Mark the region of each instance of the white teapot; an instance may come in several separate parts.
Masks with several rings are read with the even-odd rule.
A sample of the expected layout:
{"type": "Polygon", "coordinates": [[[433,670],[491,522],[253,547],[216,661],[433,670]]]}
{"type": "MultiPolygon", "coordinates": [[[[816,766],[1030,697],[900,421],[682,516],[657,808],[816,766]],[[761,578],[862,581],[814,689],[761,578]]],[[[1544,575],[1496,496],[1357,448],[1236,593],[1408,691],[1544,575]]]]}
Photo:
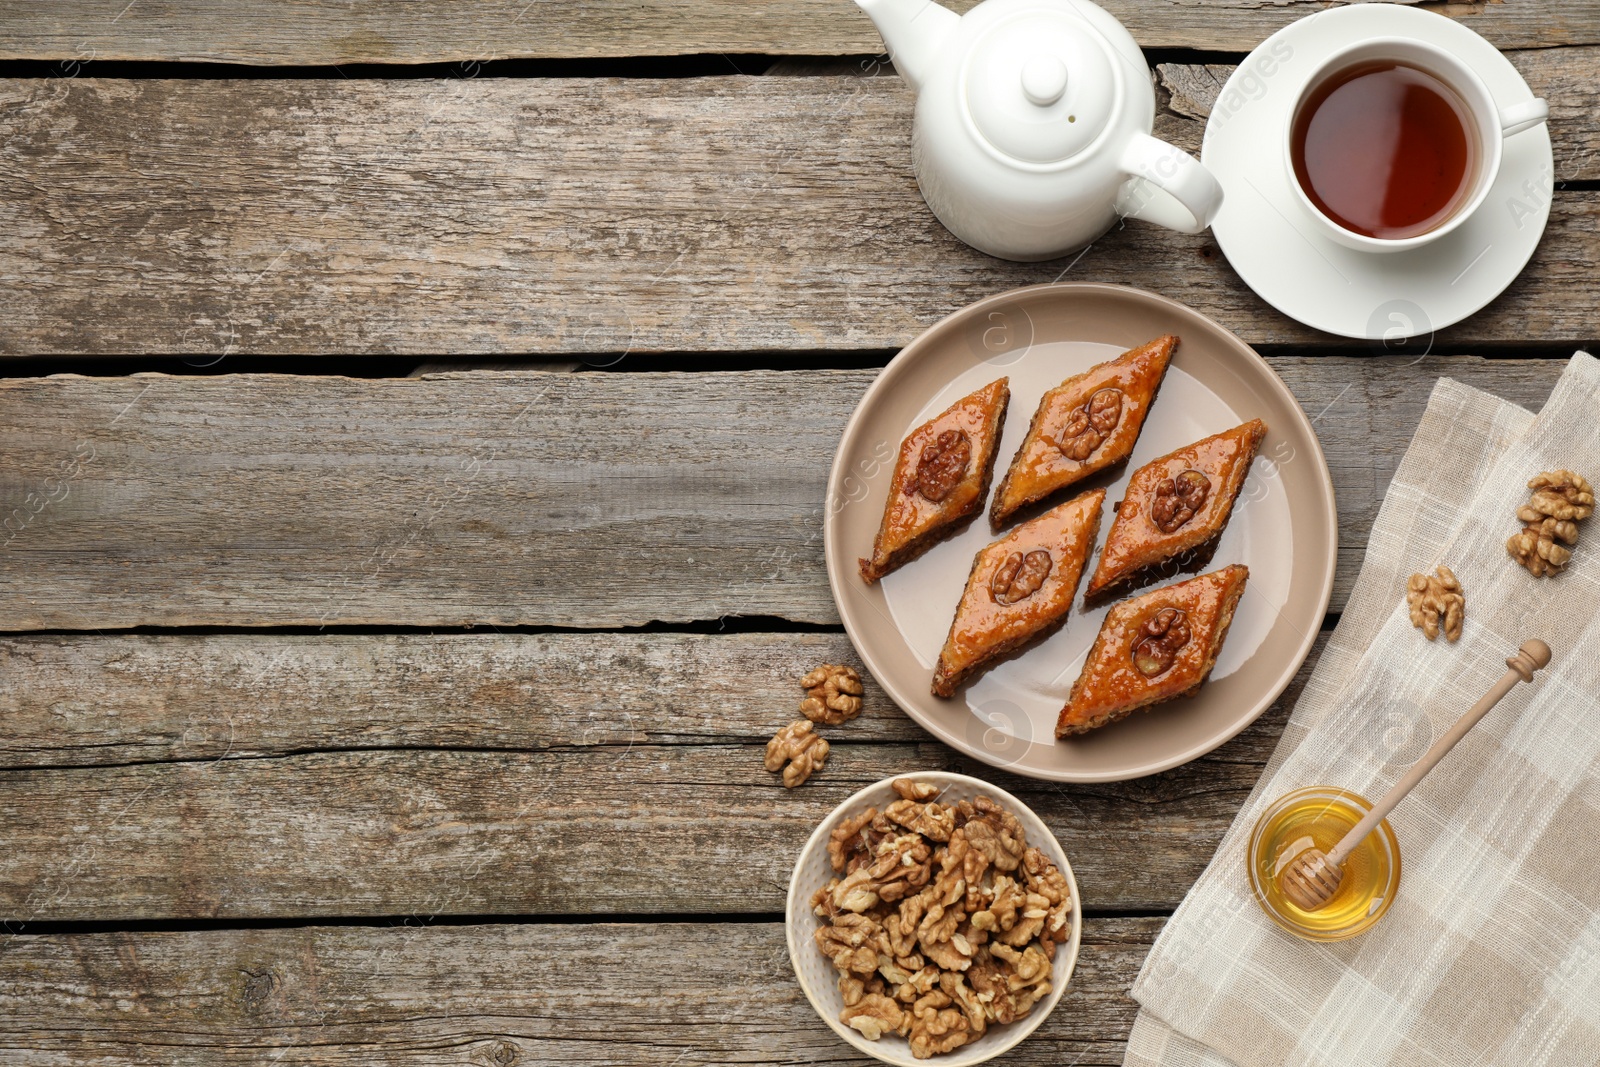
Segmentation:
{"type": "Polygon", "coordinates": [[[913,164],[924,199],[943,224],[965,242],[993,256],[1020,261],[1048,260],[1089,244],[1121,217],[1140,218],[1187,234],[1205,230],[1221,205],[1222,189],[1214,177],[1193,157],[1151,135],[1156,100],[1150,71],[1133,37],[1111,16],[1088,0],[985,0],[962,17],[930,0],[858,0],[884,39],[898,71],[917,93],[913,131],[913,164]]]}

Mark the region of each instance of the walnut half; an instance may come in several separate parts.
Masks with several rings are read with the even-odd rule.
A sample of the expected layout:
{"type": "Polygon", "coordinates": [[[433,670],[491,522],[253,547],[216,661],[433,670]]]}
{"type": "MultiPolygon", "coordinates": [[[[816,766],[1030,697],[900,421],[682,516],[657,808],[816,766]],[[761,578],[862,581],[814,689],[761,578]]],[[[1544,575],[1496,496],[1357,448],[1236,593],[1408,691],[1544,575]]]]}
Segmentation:
{"type": "Polygon", "coordinates": [[[1157,485],[1155,498],[1152,505],[1152,520],[1163,533],[1174,533],[1193,518],[1205,505],[1211,491],[1211,481],[1207,475],[1198,470],[1186,469],[1173,477],[1165,479],[1157,485]]]}
{"type": "Polygon", "coordinates": [[[922,449],[913,481],[906,487],[932,502],[942,502],[966,474],[972,455],[972,444],[968,435],[958,428],[944,431],[922,449]]]}
{"type": "Polygon", "coordinates": [[[1095,392],[1083,406],[1070,412],[1056,443],[1061,452],[1069,458],[1079,462],[1086,461],[1093,452],[1100,447],[1119,423],[1123,412],[1124,393],[1115,387],[1106,387],[1095,392]]]}
{"type": "Polygon", "coordinates": [[[1167,606],[1145,622],[1140,631],[1144,634],[1131,651],[1134,667],[1147,678],[1157,677],[1172,667],[1180,651],[1190,643],[1192,634],[1185,611],[1167,606]]]}
{"type": "Polygon", "coordinates": [[[1590,483],[1575,472],[1563,469],[1539,474],[1527,483],[1533,492],[1529,502],[1518,509],[1517,518],[1524,523],[1524,529],[1507,540],[1508,553],[1537,578],[1559,573],[1571,559],[1571,549],[1578,541],[1577,522],[1587,518],[1593,513],[1595,501],[1590,483]]]}
{"type": "Polygon", "coordinates": [[[846,1007],[841,1014],[842,1022],[858,1031],[868,1040],[876,1041],[886,1033],[909,1034],[913,1017],[894,1000],[881,994],[866,994],[856,1004],[846,1007]]]}
{"type": "Polygon", "coordinates": [[[1436,568],[1435,575],[1413,574],[1408,581],[1406,597],[1413,626],[1422,629],[1428,640],[1435,640],[1442,629],[1448,641],[1453,643],[1461,638],[1465,601],[1460,582],[1449,568],[1441,565],[1436,568]]]}
{"type": "Polygon", "coordinates": [[[1010,606],[1030,597],[1041,588],[1050,574],[1053,562],[1050,553],[1043,549],[1033,549],[1026,553],[1012,552],[991,579],[991,596],[996,603],[1002,606],[1010,606]]]}
{"type": "Polygon", "coordinates": [[[775,773],[781,770],[785,788],[794,788],[805,782],[813,771],[824,767],[829,751],[828,742],[813,732],[813,723],[801,719],[781,729],[767,744],[764,765],[767,770],[775,773]]]}
{"type": "Polygon", "coordinates": [[[799,683],[808,693],[801,703],[799,709],[810,721],[832,725],[840,725],[856,717],[861,712],[863,687],[858,673],[848,665],[824,664],[807,673],[799,683]]]}

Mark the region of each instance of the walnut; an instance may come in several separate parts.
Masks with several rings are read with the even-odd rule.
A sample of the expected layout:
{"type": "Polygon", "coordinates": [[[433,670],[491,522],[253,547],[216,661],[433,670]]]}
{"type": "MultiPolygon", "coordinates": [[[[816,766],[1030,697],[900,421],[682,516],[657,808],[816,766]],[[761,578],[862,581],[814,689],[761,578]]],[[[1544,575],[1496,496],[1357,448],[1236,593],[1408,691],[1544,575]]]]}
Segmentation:
{"type": "Polygon", "coordinates": [[[1037,945],[1030,945],[1020,952],[1011,946],[1001,944],[993,947],[992,955],[1003,962],[1000,969],[1010,1001],[1009,1008],[1016,1018],[1026,1015],[1037,1002],[1052,991],[1050,960],[1037,945]]]}
{"type": "Polygon", "coordinates": [[[1107,387],[1099,390],[1091,396],[1087,409],[1091,427],[1104,438],[1114,430],[1121,418],[1124,396],[1119,388],[1107,387]]]}
{"type": "Polygon", "coordinates": [[[1009,1023],[1026,1016],[1037,1002],[1052,992],[1051,971],[1049,961],[1036,946],[1029,946],[1021,952],[1009,946],[997,945],[993,954],[985,953],[964,976],[978,995],[985,1008],[986,1015],[992,1022],[1009,1023]]]}
{"type": "Polygon", "coordinates": [[[1413,574],[1408,580],[1406,597],[1413,626],[1423,629],[1425,636],[1431,641],[1437,638],[1442,628],[1449,642],[1459,641],[1462,631],[1465,600],[1459,581],[1450,569],[1441,565],[1436,567],[1435,575],[1413,574]]]}
{"type": "Polygon", "coordinates": [[[1179,652],[1190,642],[1192,634],[1185,611],[1168,607],[1162,609],[1144,623],[1142,629],[1144,636],[1133,646],[1131,653],[1134,665],[1140,673],[1149,678],[1157,677],[1172,667],[1179,652]]]}
{"type": "Polygon", "coordinates": [[[1588,518],[1594,511],[1594,498],[1591,485],[1583,477],[1569,470],[1540,473],[1528,482],[1528,487],[1534,491],[1528,503],[1518,509],[1517,516],[1524,524],[1524,529],[1507,541],[1509,554],[1537,578],[1559,573],[1571,559],[1571,549],[1578,541],[1578,521],[1588,518]]]}
{"type": "Polygon", "coordinates": [[[941,990],[935,990],[918,999],[912,1007],[913,1020],[909,1037],[911,1051],[916,1058],[923,1059],[954,1050],[973,1038],[964,1011],[951,1007],[952,998],[941,990]]]}
{"type": "Polygon", "coordinates": [[[1042,983],[1047,983],[1052,973],[1050,962],[1036,946],[1030,945],[1022,950],[1003,944],[996,944],[991,949],[992,955],[1010,964],[1012,969],[1007,979],[1009,986],[1014,990],[1042,983]]]}
{"type": "Polygon", "coordinates": [[[993,930],[1003,934],[1015,929],[1020,910],[1026,899],[1025,890],[1011,876],[997,875],[994,880],[991,899],[986,908],[972,914],[972,924],[977,929],[986,931],[993,930]]]}
{"type": "Polygon", "coordinates": [[[837,873],[845,873],[851,859],[857,856],[865,856],[868,852],[868,846],[863,832],[878,814],[877,808],[868,808],[864,813],[852,818],[847,818],[831,832],[827,849],[832,869],[837,873]]]}
{"type": "Polygon", "coordinates": [[[901,799],[890,804],[883,812],[886,816],[900,825],[923,835],[936,842],[947,842],[955,828],[955,813],[953,809],[934,802],[921,803],[909,800],[901,799]]]}
{"type": "Polygon", "coordinates": [[[900,903],[897,915],[884,918],[884,926],[894,956],[909,956],[917,950],[916,933],[927,903],[920,893],[903,899],[900,903]]]}
{"type": "Polygon", "coordinates": [[[918,801],[927,801],[940,795],[941,791],[937,786],[907,778],[898,778],[891,781],[891,786],[898,795],[905,800],[918,801]]]}
{"type": "Polygon", "coordinates": [[[1040,935],[1040,944],[1047,956],[1053,958],[1055,945],[1064,942],[1069,936],[1072,905],[1070,887],[1061,871],[1038,848],[1028,848],[1023,857],[1022,870],[1029,893],[1037,895],[1048,901],[1048,913],[1040,935]]]}
{"type": "Polygon", "coordinates": [[[897,966],[909,972],[920,972],[925,966],[925,962],[921,956],[915,953],[907,955],[894,957],[894,961],[897,966]]]}
{"type": "Polygon", "coordinates": [[[813,912],[820,917],[827,919],[831,922],[839,910],[833,903],[835,891],[841,880],[833,877],[824,887],[818,889],[812,896],[810,902],[813,912]]]}
{"type": "Polygon", "coordinates": [[[867,911],[878,903],[879,899],[870,867],[861,867],[842,880],[832,885],[832,907],[837,910],[859,913],[867,911]]]}
{"type": "Polygon", "coordinates": [[[928,960],[946,971],[961,971],[970,966],[971,957],[975,951],[974,947],[958,935],[954,935],[950,941],[933,943],[931,948],[925,950],[928,960]]]}
{"type": "Polygon", "coordinates": [[[1009,1024],[1026,1014],[1026,1008],[1020,1012],[1007,979],[1007,974],[988,952],[981,952],[963,976],[977,994],[984,1007],[986,1018],[992,1023],[1009,1024]]]}
{"type": "Polygon", "coordinates": [[[912,833],[884,842],[879,846],[878,857],[870,868],[865,868],[874,882],[873,889],[880,900],[891,903],[902,899],[911,891],[926,885],[932,875],[931,847],[921,834],[912,833]]]}
{"type": "Polygon", "coordinates": [[[885,981],[887,989],[893,989],[895,998],[900,999],[900,991],[911,984],[927,968],[921,955],[914,954],[910,956],[890,958],[880,957],[878,973],[885,981]]]}
{"type": "Polygon", "coordinates": [[[993,600],[1001,606],[1009,606],[1028,598],[1040,589],[1051,572],[1052,560],[1049,552],[1043,549],[1035,549],[1024,554],[1020,552],[1011,553],[991,579],[990,589],[993,600]]]}
{"type": "Polygon", "coordinates": [[[1582,520],[1591,516],[1595,502],[1591,485],[1583,477],[1570,470],[1559,470],[1540,474],[1528,482],[1528,488],[1535,490],[1530,503],[1540,514],[1562,520],[1582,520]]]}
{"type": "Polygon", "coordinates": [[[976,993],[968,986],[960,973],[944,972],[939,979],[939,987],[950,999],[953,1007],[960,1009],[966,1017],[968,1031],[973,1039],[985,1033],[988,1022],[987,1016],[982,1002],[976,993]]]}
{"type": "Polygon", "coordinates": [[[964,969],[972,953],[960,951],[958,946],[953,954],[949,948],[959,926],[967,918],[963,908],[966,888],[965,883],[957,871],[947,871],[941,875],[937,882],[920,893],[926,908],[917,929],[918,942],[924,955],[947,969],[964,969]]]}
{"type": "Polygon", "coordinates": [[[816,944],[840,972],[866,976],[878,971],[881,956],[887,957],[889,948],[887,936],[878,922],[869,916],[854,914],[840,914],[832,925],[819,928],[815,935],[816,944]]]}
{"type": "Polygon", "coordinates": [[[1174,477],[1165,479],[1157,485],[1152,506],[1152,520],[1162,532],[1171,534],[1188,522],[1204,507],[1211,490],[1211,481],[1207,475],[1198,470],[1186,469],[1174,477]]]}
{"type": "Polygon", "coordinates": [[[1067,457],[1079,462],[1085,461],[1108,437],[1121,419],[1124,395],[1120,389],[1109,387],[1096,391],[1083,406],[1070,412],[1056,445],[1067,457]]]}
{"type": "MultiPolygon", "coordinates": [[[[967,827],[959,827],[951,833],[946,862],[955,863],[959,860],[961,877],[967,884],[967,895],[963,906],[969,914],[987,906],[993,894],[983,886],[984,875],[991,865],[990,857],[981,849],[973,848],[967,834],[967,827]]],[[[979,830],[980,834],[993,830],[986,822],[979,830]]]]}
{"type": "Polygon", "coordinates": [[[939,502],[945,499],[964,476],[971,460],[972,448],[970,438],[963,430],[952,429],[941,432],[936,439],[923,447],[914,478],[907,488],[921,495],[931,502],[939,502]]]}
{"type": "Polygon", "coordinates": [[[857,1003],[847,1006],[841,1013],[841,1021],[860,1032],[868,1040],[877,1040],[887,1033],[909,1034],[911,1027],[911,1016],[901,1006],[888,996],[875,994],[862,996],[857,1003]]]}
{"type": "Polygon", "coordinates": [[[996,939],[998,943],[1013,947],[1024,947],[1037,938],[1043,929],[1049,913],[1049,901],[1041,895],[1027,892],[1024,897],[1021,910],[1012,929],[999,934],[996,939]]]}
{"type": "Polygon", "coordinates": [[[801,719],[780,730],[768,743],[765,755],[765,768],[772,773],[781,770],[785,788],[794,788],[805,782],[813,771],[823,767],[829,752],[828,741],[813,733],[813,723],[801,719]]]}
{"type": "Polygon", "coordinates": [[[799,684],[808,691],[799,709],[810,721],[830,725],[840,725],[856,717],[862,708],[862,685],[858,673],[848,665],[824,664],[805,675],[799,684]]]}
{"type": "Polygon", "coordinates": [[[911,1004],[938,986],[941,977],[945,972],[934,964],[927,964],[908,976],[908,980],[895,990],[895,998],[903,1003],[911,1004]]]}
{"type": "Polygon", "coordinates": [[[968,820],[963,829],[971,847],[983,853],[991,864],[999,871],[1010,872],[1017,868],[1026,845],[1025,834],[1019,821],[1011,814],[985,797],[978,797],[973,803],[974,816],[968,820]]]}

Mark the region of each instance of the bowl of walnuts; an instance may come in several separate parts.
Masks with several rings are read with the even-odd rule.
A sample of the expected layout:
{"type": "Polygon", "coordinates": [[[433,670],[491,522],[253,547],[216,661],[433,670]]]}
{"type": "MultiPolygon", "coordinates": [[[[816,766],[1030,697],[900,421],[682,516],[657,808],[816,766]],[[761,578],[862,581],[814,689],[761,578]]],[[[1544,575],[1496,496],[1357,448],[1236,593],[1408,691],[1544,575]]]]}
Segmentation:
{"type": "Polygon", "coordinates": [[[1009,1050],[1037,1028],[1060,1000],[1075,966],[1081,932],[1079,893],[1060,843],[1035,814],[1009,793],[965,775],[928,771],[883,780],[853,795],[832,812],[811,835],[796,864],[787,897],[787,947],[802,988],[824,1021],[855,1048],[885,1063],[908,1065],[932,1058],[951,1065],[979,1064],[1009,1050]]]}

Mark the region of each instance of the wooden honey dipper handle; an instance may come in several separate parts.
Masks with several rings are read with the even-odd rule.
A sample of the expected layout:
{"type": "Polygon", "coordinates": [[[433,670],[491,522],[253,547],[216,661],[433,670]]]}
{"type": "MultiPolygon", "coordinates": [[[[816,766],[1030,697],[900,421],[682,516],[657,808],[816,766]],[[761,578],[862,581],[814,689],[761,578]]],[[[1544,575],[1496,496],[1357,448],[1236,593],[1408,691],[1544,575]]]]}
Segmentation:
{"type": "Polygon", "coordinates": [[[1335,846],[1327,855],[1328,863],[1339,868],[1354,850],[1427,773],[1520,681],[1531,682],[1536,671],[1548,665],[1552,655],[1549,647],[1543,640],[1531,639],[1522,644],[1517,654],[1507,659],[1508,670],[1485,695],[1464,714],[1395,784],[1335,846]]]}

